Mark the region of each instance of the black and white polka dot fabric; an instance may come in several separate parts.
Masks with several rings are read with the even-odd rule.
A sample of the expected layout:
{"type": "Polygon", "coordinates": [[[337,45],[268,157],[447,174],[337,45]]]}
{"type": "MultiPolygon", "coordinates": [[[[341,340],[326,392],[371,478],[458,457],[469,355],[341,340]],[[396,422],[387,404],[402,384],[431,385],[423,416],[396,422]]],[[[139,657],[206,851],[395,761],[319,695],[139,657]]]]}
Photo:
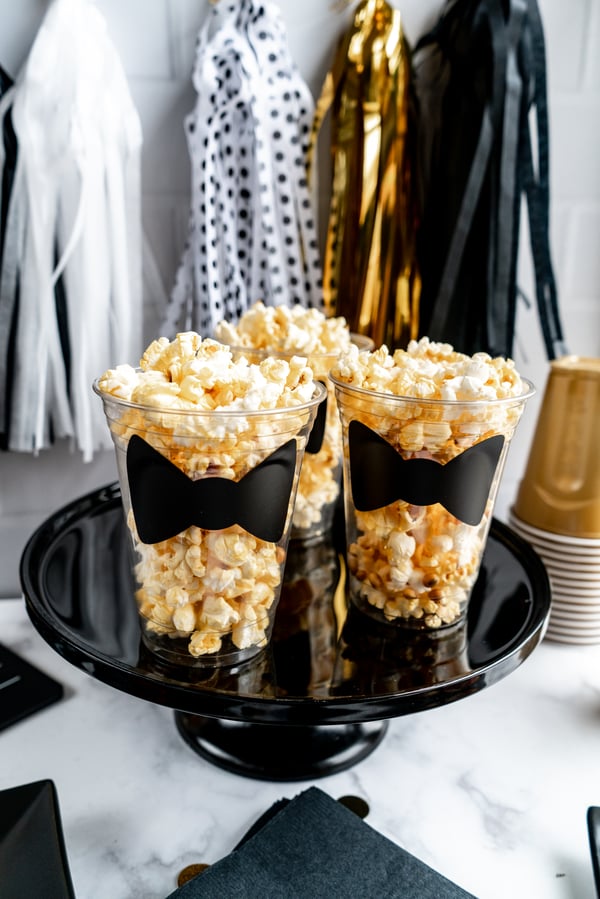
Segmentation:
{"type": "Polygon", "coordinates": [[[221,0],[212,8],[198,37],[193,82],[197,95],[196,106],[185,122],[191,165],[191,202],[187,242],[172,291],[161,333],[172,338],[177,331],[192,329],[207,337],[213,334],[215,324],[223,318],[234,322],[258,299],[269,305],[294,305],[322,308],[322,273],[313,200],[307,181],[306,162],[315,103],[289,52],[285,30],[278,8],[273,4],[251,0],[221,0]]]}

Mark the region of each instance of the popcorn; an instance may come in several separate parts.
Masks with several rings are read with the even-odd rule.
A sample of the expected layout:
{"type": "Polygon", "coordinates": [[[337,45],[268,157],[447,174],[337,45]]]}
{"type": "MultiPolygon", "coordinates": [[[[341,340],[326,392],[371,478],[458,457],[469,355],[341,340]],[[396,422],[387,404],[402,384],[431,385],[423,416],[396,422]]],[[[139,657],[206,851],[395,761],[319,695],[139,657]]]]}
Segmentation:
{"type": "MultiPolygon", "coordinates": [[[[423,458],[446,464],[463,451],[493,435],[502,434],[506,439],[503,455],[518,421],[530,386],[520,378],[513,361],[478,353],[470,357],[454,350],[449,344],[432,342],[425,337],[391,354],[385,344],[372,352],[360,353],[352,346],[340,356],[331,371],[343,420],[358,420],[383,437],[404,459],[423,458]]],[[[459,521],[439,503],[420,507],[399,499],[382,508],[369,511],[353,510],[354,521],[350,523],[347,556],[352,594],[364,608],[378,609],[387,619],[411,621],[435,629],[461,620],[477,574],[491,519],[493,500],[503,461],[502,455],[482,520],[476,527],[459,521]]]]}
{"type": "MultiPolygon", "coordinates": [[[[260,358],[266,353],[288,355],[296,353],[307,358],[315,377],[325,382],[330,390],[323,443],[318,453],[304,455],[293,517],[294,536],[304,536],[307,532],[316,533],[324,526],[325,509],[331,514],[340,491],[341,475],[342,439],[341,426],[333,394],[328,381],[329,370],[336,356],[352,347],[351,335],[344,317],[326,317],[321,310],[282,306],[273,307],[257,302],[243,314],[236,325],[223,320],[216,325],[215,335],[222,343],[249,351],[249,359],[260,358]]],[[[264,363],[277,364],[284,360],[268,357],[264,363]]]]}
{"type": "MultiPolygon", "coordinates": [[[[125,364],[109,370],[98,379],[98,390],[103,396],[124,484],[125,453],[132,434],[138,434],[192,480],[208,475],[238,480],[306,426],[309,414],[305,405],[313,399],[315,385],[312,371],[305,358],[265,359],[256,365],[243,357],[235,359],[230,348],[192,332],[183,332],[170,341],[163,337],[152,342],[141,357],[139,369],[125,364]],[[285,423],[280,433],[271,419],[258,413],[285,409],[285,423]],[[110,397],[120,401],[111,405],[110,397]]],[[[170,539],[148,545],[139,539],[132,509],[128,510],[127,520],[137,554],[135,574],[139,587],[135,595],[147,634],[171,641],[183,641],[189,660],[265,646],[270,622],[269,610],[278,596],[285,558],[284,537],[279,544],[260,539],[236,524],[221,530],[205,530],[194,524],[170,539]]]]}
{"type": "Polygon", "coordinates": [[[266,306],[259,301],[243,314],[236,325],[223,320],[216,325],[214,336],[224,344],[255,349],[265,349],[272,352],[295,353],[304,356],[315,354],[336,354],[349,348],[351,344],[350,334],[346,321],[343,317],[326,317],[319,309],[309,309],[299,306],[266,306]]]}

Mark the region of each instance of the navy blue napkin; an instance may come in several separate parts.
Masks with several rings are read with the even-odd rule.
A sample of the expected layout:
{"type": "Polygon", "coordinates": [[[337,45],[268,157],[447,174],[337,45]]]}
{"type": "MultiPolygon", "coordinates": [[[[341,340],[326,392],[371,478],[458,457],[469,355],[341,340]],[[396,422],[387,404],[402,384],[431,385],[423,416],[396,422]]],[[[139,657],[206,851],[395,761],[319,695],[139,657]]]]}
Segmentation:
{"type": "Polygon", "coordinates": [[[366,824],[358,815],[317,788],[311,787],[288,802],[279,800],[273,808],[273,814],[266,813],[231,853],[205,870],[171,894],[167,899],[254,899],[258,896],[269,899],[346,899],[352,895],[367,899],[473,899],[475,898],[366,824]]]}

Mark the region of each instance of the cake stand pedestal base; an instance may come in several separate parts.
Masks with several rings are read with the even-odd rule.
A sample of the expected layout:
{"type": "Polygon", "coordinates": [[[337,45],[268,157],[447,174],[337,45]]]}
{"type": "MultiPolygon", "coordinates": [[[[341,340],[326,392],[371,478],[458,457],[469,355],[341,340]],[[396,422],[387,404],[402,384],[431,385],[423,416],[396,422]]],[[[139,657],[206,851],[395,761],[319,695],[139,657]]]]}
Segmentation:
{"type": "Polygon", "coordinates": [[[313,779],[333,774],[351,767],[369,755],[380,743],[388,728],[388,721],[381,721],[317,726],[270,724],[227,720],[175,712],[176,726],[181,736],[196,753],[221,768],[248,777],[272,781],[297,781],[313,779]]]}

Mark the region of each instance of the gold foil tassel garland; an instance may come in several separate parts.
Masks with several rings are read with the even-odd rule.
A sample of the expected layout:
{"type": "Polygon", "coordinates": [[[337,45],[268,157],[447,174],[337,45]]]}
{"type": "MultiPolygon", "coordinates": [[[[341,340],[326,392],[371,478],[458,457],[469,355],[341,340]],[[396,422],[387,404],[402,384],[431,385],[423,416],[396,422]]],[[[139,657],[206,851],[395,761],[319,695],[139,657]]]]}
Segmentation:
{"type": "Polygon", "coordinates": [[[316,105],[311,156],[324,118],[331,111],[331,196],[323,268],[324,304],[329,314],[344,315],[352,331],[371,337],[377,346],[385,342],[390,349],[405,347],[409,340],[417,336],[420,286],[416,254],[417,210],[414,173],[414,127],[410,49],[404,35],[400,13],[383,0],[364,0],[357,7],[350,27],[342,38],[316,105]]]}

